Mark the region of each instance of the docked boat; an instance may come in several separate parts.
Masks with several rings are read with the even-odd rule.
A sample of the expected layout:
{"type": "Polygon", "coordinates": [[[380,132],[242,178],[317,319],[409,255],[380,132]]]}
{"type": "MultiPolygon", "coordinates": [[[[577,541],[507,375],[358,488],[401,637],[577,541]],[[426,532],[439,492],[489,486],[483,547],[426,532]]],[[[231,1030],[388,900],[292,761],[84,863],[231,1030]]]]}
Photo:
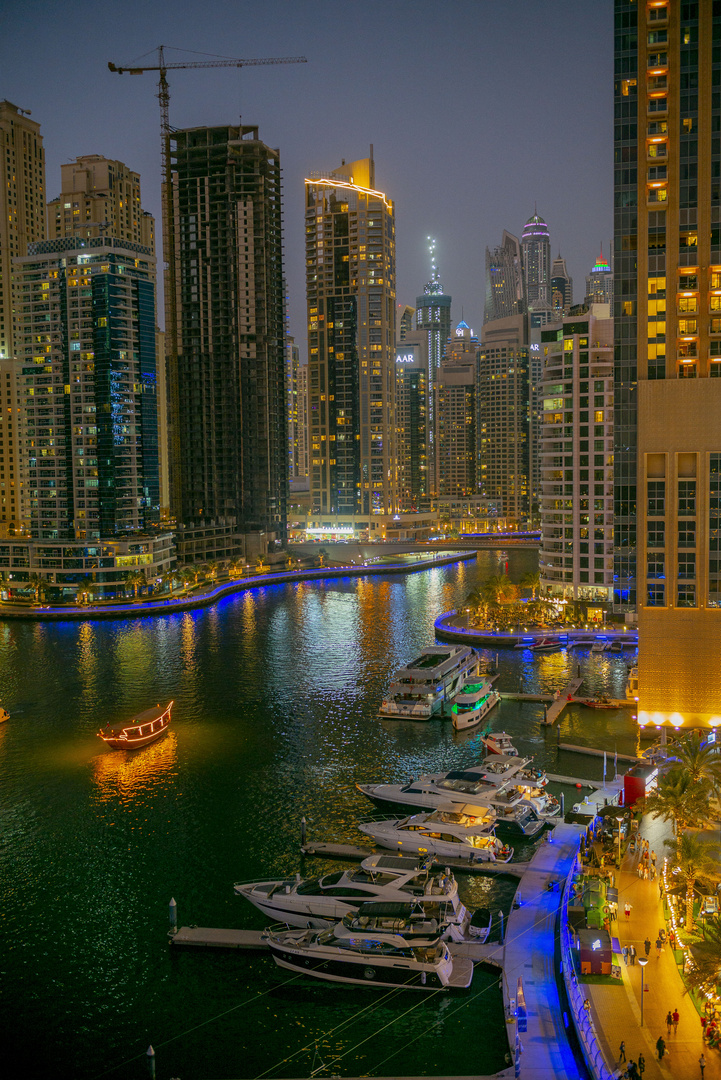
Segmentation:
{"type": "Polygon", "coordinates": [[[276,963],[280,967],[326,981],[367,986],[394,987],[433,991],[455,988],[464,989],[470,986],[473,974],[473,962],[467,958],[453,957],[439,933],[435,920],[429,920],[424,913],[417,915],[410,905],[389,905],[387,911],[360,912],[333,927],[325,930],[297,929],[275,926],[266,931],[266,941],[276,963]]]}
{"type": "Polygon", "coordinates": [[[397,672],[378,713],[382,717],[392,719],[427,720],[442,710],[445,701],[451,699],[466,680],[478,674],[479,658],[475,651],[468,646],[433,646],[422,650],[420,656],[397,672]]]}
{"type": "Polygon", "coordinates": [[[540,789],[548,783],[545,772],[532,766],[532,758],[495,756],[463,770],[425,774],[407,784],[396,784],[356,783],[357,789],[371,799],[409,806],[432,807],[442,802],[454,801],[463,802],[476,801],[476,796],[483,798],[509,782],[540,789]],[[437,802],[429,802],[429,797],[437,796],[437,802]]]}
{"type": "Polygon", "coordinates": [[[632,667],[628,676],[626,688],[626,698],[628,701],[637,702],[639,693],[638,686],[638,667],[632,667]]]}
{"type": "Polygon", "coordinates": [[[500,700],[500,695],[493,688],[491,680],[485,679],[467,680],[456,695],[451,708],[453,727],[457,730],[465,730],[478,724],[495,706],[500,700]]]}
{"type": "Polygon", "coordinates": [[[496,732],[487,731],[479,738],[489,754],[494,754],[514,757],[518,756],[518,751],[513,744],[511,736],[505,732],[496,732]]]}
{"type": "Polygon", "coordinates": [[[427,908],[441,925],[462,919],[466,908],[459,912],[458,887],[452,874],[429,872],[430,860],[414,857],[379,853],[368,857],[358,867],[328,874],[320,878],[304,879],[299,878],[235,884],[234,891],[275,921],[283,921],[293,926],[324,928],[357,911],[366,902],[403,903],[413,902],[422,908],[427,908]]]}
{"type": "Polygon", "coordinates": [[[520,769],[515,773],[507,773],[501,785],[492,782],[485,771],[485,764],[462,771],[425,775],[407,785],[387,785],[357,784],[358,789],[372,799],[431,809],[453,806],[459,809],[470,803],[479,808],[485,807],[489,815],[489,825],[497,824],[531,837],[542,829],[546,820],[556,815],[560,809],[558,800],[544,792],[530,771],[520,769]]]}
{"type": "Polygon", "coordinates": [[[514,646],[515,649],[529,650],[534,652],[553,651],[567,646],[565,642],[556,637],[543,637],[539,639],[531,638],[525,639],[514,646]]]}
{"type": "Polygon", "coordinates": [[[373,819],[359,823],[359,830],[383,847],[444,857],[465,859],[471,862],[500,861],[509,862],[514,850],[501,842],[492,832],[495,815],[487,806],[445,804],[428,813],[421,813],[402,818],[381,821],[373,819]]]}
{"type": "Polygon", "coordinates": [[[609,646],[609,642],[598,640],[596,640],[591,647],[591,653],[602,653],[608,650],[609,646]]]}
{"type": "Polygon", "coordinates": [[[606,698],[602,698],[600,699],[576,699],[578,703],[592,709],[601,710],[613,710],[619,708],[616,704],[606,698]]]}
{"type": "Polygon", "coordinates": [[[619,639],[611,641],[608,647],[608,652],[615,655],[619,655],[623,652],[624,644],[623,640],[619,639]]]}
{"type": "Polygon", "coordinates": [[[155,741],[163,735],[171,723],[171,709],[174,703],[172,700],[166,707],[160,705],[137,714],[127,721],[113,724],[109,722],[104,729],[100,730],[97,735],[112,748],[119,749],[137,749],[155,741]]]}
{"type": "Polygon", "coordinates": [[[7,721],[10,717],[10,713],[4,707],[0,706],[0,723],[7,721]]]}

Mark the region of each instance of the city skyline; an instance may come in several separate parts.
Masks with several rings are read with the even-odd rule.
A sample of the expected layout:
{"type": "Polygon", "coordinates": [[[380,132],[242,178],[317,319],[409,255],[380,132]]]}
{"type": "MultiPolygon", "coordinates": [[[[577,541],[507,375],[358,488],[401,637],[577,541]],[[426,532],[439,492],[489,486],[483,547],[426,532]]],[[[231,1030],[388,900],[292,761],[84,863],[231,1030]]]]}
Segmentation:
{"type": "MultiPolygon", "coordinates": [[[[284,225],[290,330],[305,353],[303,181],[310,172],[364,152],[374,143],[379,189],[392,192],[398,208],[398,303],[412,303],[428,278],[427,235],[438,238],[437,259],[445,290],[454,297],[454,313],[479,330],[483,311],[485,249],[505,229],[519,233],[535,205],[549,225],[553,257],[561,251],[575,280],[584,280],[599,247],[611,236],[611,2],[574,4],[512,3],[502,9],[461,0],[438,10],[425,2],[363,5],[363,15],[348,5],[343,19],[322,19],[324,4],[309,6],[270,2],[260,11],[244,10],[241,34],[238,8],[217,0],[206,6],[201,29],[189,7],[174,6],[173,43],[240,57],[307,55],[308,64],[246,71],[228,70],[169,73],[171,124],[177,127],[238,123],[258,124],[268,145],[281,149],[285,207],[284,225]],[[562,108],[538,109],[538,99],[556,100],[552,60],[555,49],[573,90],[562,108]],[[584,124],[584,156],[569,169],[564,154],[570,128],[584,124]],[[344,93],[346,54],[351,41],[356,68],[374,74],[344,93]],[[313,124],[309,104],[321,95],[325,103],[323,126],[313,124]],[[600,42],[597,65],[587,64],[587,39],[600,42]],[[446,171],[458,152],[462,152],[465,168],[446,171]],[[590,107],[600,119],[589,134],[586,121],[590,107]],[[509,68],[534,74],[509,82],[509,68]]],[[[135,78],[110,74],[106,62],[127,63],[154,48],[168,33],[164,14],[131,2],[121,26],[82,1],[68,13],[48,9],[48,19],[33,21],[19,4],[5,9],[3,41],[14,45],[0,51],[4,76],[0,93],[40,122],[47,155],[48,200],[60,191],[60,165],[83,154],[103,154],[140,173],[147,208],[160,223],[160,148],[156,87],[151,73],[135,78]],[[59,69],[69,54],[90,93],[79,94],[59,69]],[[92,9],[93,34],[78,33],[92,9]]],[[[189,52],[167,54],[170,61],[204,59],[189,52]]]]}

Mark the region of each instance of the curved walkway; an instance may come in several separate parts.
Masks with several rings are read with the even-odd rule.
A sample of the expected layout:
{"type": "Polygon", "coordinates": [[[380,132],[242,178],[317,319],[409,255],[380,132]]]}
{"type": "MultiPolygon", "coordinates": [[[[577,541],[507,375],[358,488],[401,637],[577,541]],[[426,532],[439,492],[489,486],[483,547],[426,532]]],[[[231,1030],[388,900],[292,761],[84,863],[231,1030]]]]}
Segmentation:
{"type": "Polygon", "coordinates": [[[208,606],[233,593],[282,583],[417,572],[476,558],[476,550],[435,556],[420,561],[378,565],[312,569],[263,574],[221,583],[200,593],[163,599],[130,601],[118,604],[86,605],[50,607],[28,606],[6,602],[0,603],[0,621],[7,619],[18,619],[42,621],[82,621],[102,619],[122,619],[163,615],[208,606]]]}
{"type": "Polygon", "coordinates": [[[443,641],[466,644],[478,648],[514,647],[520,643],[530,643],[543,639],[553,639],[565,644],[580,639],[598,638],[610,641],[617,640],[625,640],[637,645],[637,634],[635,630],[613,628],[605,626],[594,630],[535,629],[526,631],[520,634],[516,631],[497,631],[466,626],[467,616],[451,611],[438,616],[434,624],[436,636],[443,641]]]}

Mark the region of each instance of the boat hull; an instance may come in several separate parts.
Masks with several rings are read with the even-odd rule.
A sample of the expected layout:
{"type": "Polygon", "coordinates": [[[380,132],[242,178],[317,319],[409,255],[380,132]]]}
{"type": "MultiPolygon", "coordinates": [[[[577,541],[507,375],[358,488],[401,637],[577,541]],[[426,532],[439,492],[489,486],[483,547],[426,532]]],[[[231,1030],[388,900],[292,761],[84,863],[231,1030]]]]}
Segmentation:
{"type": "Polygon", "coordinates": [[[500,700],[500,695],[495,691],[493,691],[484,705],[479,709],[474,712],[454,713],[453,720],[453,726],[455,730],[461,731],[470,729],[478,725],[500,700]]]}
{"type": "Polygon", "coordinates": [[[448,990],[448,985],[443,982],[437,971],[430,969],[418,970],[417,967],[396,962],[391,965],[382,965],[377,958],[371,955],[356,961],[316,957],[268,941],[269,947],[275,961],[279,967],[326,981],[360,986],[397,987],[425,991],[448,990]]]}
{"type": "Polygon", "coordinates": [[[108,726],[96,734],[112,749],[132,750],[139,749],[156,741],[165,734],[171,722],[171,712],[173,701],[164,709],[159,708],[147,710],[123,725],[108,726]]]}

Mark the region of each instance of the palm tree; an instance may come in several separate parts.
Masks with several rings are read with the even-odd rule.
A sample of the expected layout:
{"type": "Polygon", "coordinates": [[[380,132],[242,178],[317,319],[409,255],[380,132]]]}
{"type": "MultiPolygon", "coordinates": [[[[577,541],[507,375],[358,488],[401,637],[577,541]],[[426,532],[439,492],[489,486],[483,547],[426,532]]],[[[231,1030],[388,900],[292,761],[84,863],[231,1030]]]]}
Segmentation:
{"type": "Polygon", "coordinates": [[[496,604],[511,603],[517,600],[520,592],[518,586],[514,584],[508,576],[504,574],[495,575],[488,579],[482,584],[481,589],[482,594],[487,601],[496,604]]]}
{"type": "Polygon", "coordinates": [[[172,595],[175,582],[177,576],[175,571],[169,570],[162,575],[161,581],[161,585],[166,588],[172,595]]]}
{"type": "Polygon", "coordinates": [[[217,578],[219,570],[219,566],[218,561],[212,560],[206,565],[207,576],[213,581],[217,578]]]}
{"type": "Polygon", "coordinates": [[[522,587],[531,591],[531,600],[535,602],[536,596],[536,592],[540,585],[540,575],[538,571],[528,573],[522,578],[520,583],[522,587]]]}
{"type": "Polygon", "coordinates": [[[708,783],[695,781],[682,769],[677,766],[669,770],[665,775],[659,776],[656,790],[645,798],[645,812],[673,823],[679,857],[681,841],[684,829],[698,827],[705,821],[708,813],[708,798],[710,791],[708,783]]]}
{"type": "Polygon", "coordinates": [[[261,554],[256,557],[256,567],[259,572],[264,570],[267,566],[266,560],[264,555],[261,554]]]}
{"type": "Polygon", "coordinates": [[[201,572],[201,568],[194,564],[183,566],[183,574],[189,579],[191,577],[196,585],[201,572]]]}
{"type": "Polygon", "coordinates": [[[140,587],[146,584],[146,579],[144,574],[140,571],[136,569],[130,571],[126,574],[125,581],[128,586],[134,590],[134,598],[137,599],[138,595],[138,591],[140,587]]]}
{"type": "Polygon", "coordinates": [[[717,915],[705,920],[704,935],[704,940],[696,943],[692,946],[692,954],[694,963],[686,973],[686,980],[688,989],[711,989],[715,993],[721,974],[721,917],[717,915]]]}
{"type": "Polygon", "coordinates": [[[35,602],[39,603],[41,599],[41,594],[45,584],[45,581],[39,573],[32,573],[29,577],[29,584],[34,589],[35,597],[35,602]]]}
{"type": "Polygon", "coordinates": [[[670,762],[671,768],[678,767],[688,774],[694,783],[706,783],[717,797],[721,789],[721,758],[718,753],[715,746],[704,746],[702,737],[697,732],[691,732],[674,747],[673,753],[675,760],[670,762]]]}
{"type": "Polygon", "coordinates": [[[325,560],[327,559],[327,552],[325,548],[320,548],[318,552],[319,564],[322,568],[325,564],[325,560]]]}
{"type": "Polygon", "coordinates": [[[717,845],[703,842],[698,835],[683,832],[677,840],[666,840],[664,844],[675,851],[675,860],[677,865],[672,868],[672,874],[685,886],[686,908],[686,929],[689,934],[693,929],[693,919],[694,891],[697,879],[702,878],[717,882],[721,879],[721,867],[719,863],[720,850],[717,845]]]}

